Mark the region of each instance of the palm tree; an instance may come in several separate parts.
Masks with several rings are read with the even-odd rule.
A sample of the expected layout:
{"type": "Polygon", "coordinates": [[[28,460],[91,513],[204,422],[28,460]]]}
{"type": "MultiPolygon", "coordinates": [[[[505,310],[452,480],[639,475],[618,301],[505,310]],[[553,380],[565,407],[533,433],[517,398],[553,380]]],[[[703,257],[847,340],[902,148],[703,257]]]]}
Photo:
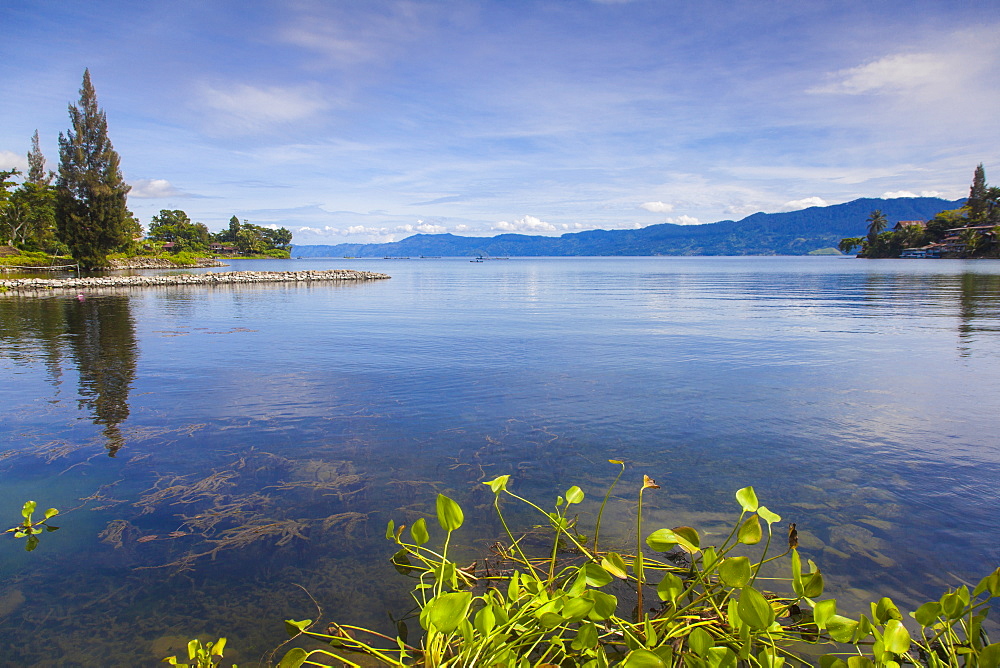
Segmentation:
{"type": "Polygon", "coordinates": [[[877,209],[872,211],[867,220],[868,224],[868,237],[870,241],[874,241],[880,233],[884,231],[888,225],[888,220],[884,213],[881,210],[877,209]]]}

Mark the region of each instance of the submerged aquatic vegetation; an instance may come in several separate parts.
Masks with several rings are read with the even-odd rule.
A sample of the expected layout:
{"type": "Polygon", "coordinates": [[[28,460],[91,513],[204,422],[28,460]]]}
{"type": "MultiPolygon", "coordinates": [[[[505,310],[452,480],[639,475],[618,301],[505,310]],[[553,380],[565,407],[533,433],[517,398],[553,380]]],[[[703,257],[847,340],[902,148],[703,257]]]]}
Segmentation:
{"type": "Polygon", "coordinates": [[[635,527],[641,541],[634,554],[602,550],[598,541],[601,519],[619,475],[603,499],[591,539],[582,533],[573,509],[586,497],[578,486],[569,487],[549,511],[509,490],[510,476],[503,475],[485,483],[494,494],[494,507],[509,542],[494,548],[502,563],[483,559],[464,567],[449,556],[452,534],[465,523],[461,506],[440,493],[436,503],[438,524],[445,534],[441,549],[431,549],[428,522],[419,518],[408,530],[390,521],[385,536],[399,547],[391,559],[397,570],[415,580],[412,594],[421,637],[411,639],[406,619],[398,620],[396,637],[348,624],[333,623],[318,631],[318,622],[289,620],[285,623],[293,638],[323,642],[324,647],[295,647],[286,653],[279,667],[342,665],[428,666],[559,666],[649,668],[680,665],[701,668],[740,666],[778,668],[786,664],[818,664],[826,668],[915,665],[996,668],[1000,663],[1000,643],[990,644],[983,628],[990,598],[1000,595],[1000,568],[973,587],[962,586],[904,616],[892,600],[884,596],[856,619],[838,613],[836,599],[824,598],[824,576],[816,564],[799,553],[797,524],[778,531],[782,517],[760,504],[751,486],[735,493],[740,513],[722,542],[709,546],[696,528],[681,526],[643,533],[641,496],[660,487],[646,475],[640,494],[635,527]],[[501,499],[513,499],[540,514],[551,538],[549,549],[539,554],[530,553],[524,534],[514,537],[501,510],[501,499]]]}

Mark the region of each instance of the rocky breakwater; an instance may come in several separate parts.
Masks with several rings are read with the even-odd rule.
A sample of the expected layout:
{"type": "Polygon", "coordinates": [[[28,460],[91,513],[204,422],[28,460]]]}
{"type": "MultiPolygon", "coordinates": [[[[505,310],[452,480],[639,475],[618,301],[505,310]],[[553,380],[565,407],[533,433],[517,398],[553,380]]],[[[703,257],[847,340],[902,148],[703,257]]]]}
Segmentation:
{"type": "Polygon", "coordinates": [[[134,288],[151,286],[224,285],[260,283],[293,283],[378,280],[391,278],[387,274],[341,269],[328,270],[281,272],[262,271],[210,272],[198,274],[117,276],[57,279],[29,278],[0,280],[0,293],[36,295],[70,291],[81,293],[119,288],[134,288]]]}
{"type": "Polygon", "coordinates": [[[125,270],[130,269],[134,270],[155,269],[198,268],[213,267],[223,267],[228,265],[215,259],[207,258],[197,258],[194,264],[179,263],[166,258],[159,258],[138,256],[126,259],[109,259],[110,270],[125,270]]]}

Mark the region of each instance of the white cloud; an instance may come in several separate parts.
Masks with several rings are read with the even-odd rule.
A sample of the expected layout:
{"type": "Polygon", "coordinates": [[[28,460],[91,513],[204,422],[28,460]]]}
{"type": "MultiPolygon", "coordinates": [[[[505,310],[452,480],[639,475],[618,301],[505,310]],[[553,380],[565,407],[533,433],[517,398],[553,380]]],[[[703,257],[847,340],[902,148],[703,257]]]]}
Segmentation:
{"type": "Polygon", "coordinates": [[[667,218],[666,222],[677,225],[696,225],[700,224],[700,220],[695,217],[687,215],[680,215],[682,216],[676,217],[667,218]]]}
{"type": "Polygon", "coordinates": [[[778,208],[778,212],[787,212],[799,210],[811,207],[823,207],[828,206],[828,202],[820,197],[815,196],[786,202],[778,208]]]}
{"type": "Polygon", "coordinates": [[[761,207],[753,204],[731,204],[724,207],[724,212],[729,215],[744,217],[756,212],[761,211],[761,207]]]}
{"type": "Polygon", "coordinates": [[[129,196],[144,199],[149,199],[175,197],[183,197],[187,195],[172,185],[168,180],[162,179],[140,179],[133,183],[129,196]]]}
{"type": "Polygon", "coordinates": [[[906,197],[944,197],[943,193],[936,191],[929,191],[925,190],[920,192],[919,195],[913,192],[905,190],[901,190],[897,191],[891,191],[883,193],[881,197],[885,199],[901,198],[906,197]]]}
{"type": "Polygon", "coordinates": [[[662,202],[663,201],[657,201],[653,202],[647,202],[640,205],[640,208],[653,213],[668,213],[674,210],[674,205],[662,202]]]}
{"type": "Polygon", "coordinates": [[[440,225],[425,223],[421,223],[416,228],[419,232],[427,234],[439,234],[447,232],[447,227],[440,225]]]}
{"type": "Polygon", "coordinates": [[[808,92],[816,93],[856,95],[887,90],[897,90],[937,85],[947,81],[953,70],[953,63],[941,54],[923,53],[909,53],[892,55],[852,68],[841,70],[830,75],[830,83],[812,88],[808,92]]]}
{"type": "Polygon", "coordinates": [[[460,232],[458,233],[470,231],[469,230],[471,229],[469,225],[463,224],[459,224],[454,228],[456,232],[460,232]]]}
{"type": "Polygon", "coordinates": [[[564,230],[582,230],[586,227],[581,223],[575,223],[573,224],[561,224],[560,227],[564,230]]]}
{"type": "Polygon", "coordinates": [[[551,232],[556,231],[556,227],[533,216],[525,215],[524,217],[513,222],[501,221],[492,226],[492,230],[497,230],[505,232],[551,232]]]}
{"type": "Polygon", "coordinates": [[[26,156],[21,155],[10,151],[0,150],[0,170],[6,170],[17,169],[23,172],[27,170],[28,166],[26,156]]]}
{"type": "Polygon", "coordinates": [[[250,133],[265,129],[269,126],[285,124],[304,120],[328,108],[329,104],[315,87],[257,87],[241,84],[224,87],[215,87],[205,84],[200,93],[201,104],[218,115],[213,121],[222,129],[239,133],[250,133]]]}

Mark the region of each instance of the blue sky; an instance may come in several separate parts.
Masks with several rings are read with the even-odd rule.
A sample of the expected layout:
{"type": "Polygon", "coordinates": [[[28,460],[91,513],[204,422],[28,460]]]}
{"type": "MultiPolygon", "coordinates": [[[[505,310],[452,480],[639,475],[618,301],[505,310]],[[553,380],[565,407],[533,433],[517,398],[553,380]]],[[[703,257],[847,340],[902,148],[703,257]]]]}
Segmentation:
{"type": "Polygon", "coordinates": [[[128,204],[144,224],[161,209],[180,209],[217,231],[235,214],[256,224],[286,226],[299,244],[397,240],[418,232],[493,235],[510,231],[552,235],[592,228],[621,229],[666,222],[695,224],[867,197],[932,194],[954,199],[966,195],[976,163],[985,163],[988,180],[1000,170],[1000,15],[996,1],[825,1],[555,0],[405,1],[114,1],[0,1],[0,168],[25,167],[31,134],[37,129],[51,170],[58,162],[57,135],[68,128],[67,104],[77,100],[83,69],[88,66],[127,180],[133,187],[128,204]]]}

